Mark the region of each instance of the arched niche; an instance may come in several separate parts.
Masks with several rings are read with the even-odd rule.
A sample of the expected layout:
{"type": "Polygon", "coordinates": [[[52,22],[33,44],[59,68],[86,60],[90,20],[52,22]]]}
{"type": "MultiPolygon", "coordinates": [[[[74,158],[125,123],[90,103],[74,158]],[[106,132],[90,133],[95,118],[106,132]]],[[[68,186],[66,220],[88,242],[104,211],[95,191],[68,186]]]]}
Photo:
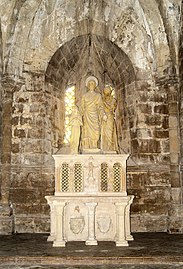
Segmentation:
{"type": "Polygon", "coordinates": [[[118,104],[116,112],[116,120],[118,132],[118,138],[121,149],[126,152],[130,152],[130,132],[128,106],[128,91],[134,87],[135,75],[134,69],[127,55],[122,50],[109,40],[100,36],[88,34],[74,38],[59,48],[52,57],[47,67],[45,75],[45,87],[51,96],[50,101],[53,108],[53,114],[51,118],[52,132],[52,144],[55,151],[63,145],[64,131],[64,108],[65,110],[64,98],[65,90],[68,84],[74,84],[76,88],[76,104],[80,106],[82,96],[86,91],[85,81],[88,75],[95,75],[99,81],[98,91],[102,92],[102,90],[105,84],[110,84],[114,87],[118,104]]]}

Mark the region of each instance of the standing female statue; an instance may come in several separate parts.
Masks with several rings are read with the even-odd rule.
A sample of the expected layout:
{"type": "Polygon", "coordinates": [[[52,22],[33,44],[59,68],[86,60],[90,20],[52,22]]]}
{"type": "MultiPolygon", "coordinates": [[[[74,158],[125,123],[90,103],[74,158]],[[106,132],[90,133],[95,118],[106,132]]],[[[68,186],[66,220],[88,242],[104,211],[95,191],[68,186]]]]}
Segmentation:
{"type": "Polygon", "coordinates": [[[115,119],[115,111],[117,106],[117,102],[115,98],[112,95],[112,90],[111,86],[106,86],[103,91],[103,99],[104,111],[107,117],[107,121],[103,121],[102,128],[102,134],[101,132],[102,140],[102,151],[105,153],[116,152],[114,153],[118,152],[117,132],[116,128],[115,119]]]}
{"type": "Polygon", "coordinates": [[[79,112],[79,110],[77,106],[75,104],[73,107],[72,115],[71,113],[69,125],[71,126],[71,131],[70,144],[70,148],[71,154],[77,154],[79,150],[80,134],[80,129],[82,125],[82,118],[79,112]]]}
{"type": "Polygon", "coordinates": [[[91,76],[86,79],[86,85],[89,90],[86,94],[84,94],[82,98],[81,113],[83,117],[83,122],[82,135],[81,142],[82,148],[82,152],[99,152],[100,150],[100,141],[101,127],[102,119],[105,117],[104,114],[103,104],[102,97],[100,93],[95,92],[95,90],[98,85],[98,81],[96,77],[92,76],[91,76]]]}

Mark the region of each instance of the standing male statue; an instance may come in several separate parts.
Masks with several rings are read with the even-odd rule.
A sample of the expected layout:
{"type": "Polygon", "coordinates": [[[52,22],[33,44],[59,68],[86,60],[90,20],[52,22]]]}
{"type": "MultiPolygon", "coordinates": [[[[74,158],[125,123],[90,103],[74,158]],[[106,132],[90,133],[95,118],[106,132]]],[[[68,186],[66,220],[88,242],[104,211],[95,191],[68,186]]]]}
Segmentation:
{"type": "Polygon", "coordinates": [[[91,153],[95,153],[100,152],[100,140],[101,130],[102,120],[106,120],[106,117],[104,113],[103,103],[101,94],[95,91],[98,85],[98,81],[96,77],[94,76],[89,76],[86,80],[86,85],[89,91],[87,93],[83,95],[82,100],[81,109],[81,113],[83,117],[83,124],[81,140],[82,152],[85,153],[89,152],[91,153]]]}

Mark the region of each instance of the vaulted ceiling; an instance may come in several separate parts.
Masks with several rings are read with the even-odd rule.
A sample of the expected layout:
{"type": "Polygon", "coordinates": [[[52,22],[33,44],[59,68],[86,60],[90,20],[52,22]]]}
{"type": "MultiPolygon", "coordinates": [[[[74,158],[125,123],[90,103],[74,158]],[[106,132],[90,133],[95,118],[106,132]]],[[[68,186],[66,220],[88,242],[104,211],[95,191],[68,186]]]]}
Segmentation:
{"type": "Polygon", "coordinates": [[[90,33],[100,36],[111,41],[119,47],[128,56],[134,67],[138,76],[145,76],[150,79],[156,74],[163,76],[168,70],[177,68],[180,13],[181,0],[135,0],[126,0],[122,1],[116,0],[103,0],[99,1],[93,0],[72,0],[68,1],[64,0],[27,0],[22,1],[14,0],[10,1],[2,0],[0,6],[2,41],[3,72],[19,76],[28,71],[35,72],[45,72],[51,58],[58,49],[67,42],[78,36],[86,35],[90,33]]]}

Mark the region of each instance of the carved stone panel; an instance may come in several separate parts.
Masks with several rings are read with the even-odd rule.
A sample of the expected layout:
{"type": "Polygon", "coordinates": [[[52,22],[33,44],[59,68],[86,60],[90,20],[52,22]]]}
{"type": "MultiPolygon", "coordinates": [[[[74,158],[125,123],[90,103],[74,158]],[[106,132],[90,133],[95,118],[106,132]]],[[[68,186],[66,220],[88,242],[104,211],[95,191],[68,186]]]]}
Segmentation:
{"type": "Polygon", "coordinates": [[[116,221],[115,218],[115,209],[114,204],[110,203],[99,203],[96,209],[96,236],[97,240],[101,241],[102,240],[107,241],[114,240],[115,234],[116,221]]]}
{"type": "Polygon", "coordinates": [[[66,205],[64,215],[65,213],[65,231],[64,236],[67,242],[68,241],[85,241],[87,238],[87,233],[88,229],[87,225],[88,213],[86,206],[78,201],[77,203],[70,203],[66,205]]]}

